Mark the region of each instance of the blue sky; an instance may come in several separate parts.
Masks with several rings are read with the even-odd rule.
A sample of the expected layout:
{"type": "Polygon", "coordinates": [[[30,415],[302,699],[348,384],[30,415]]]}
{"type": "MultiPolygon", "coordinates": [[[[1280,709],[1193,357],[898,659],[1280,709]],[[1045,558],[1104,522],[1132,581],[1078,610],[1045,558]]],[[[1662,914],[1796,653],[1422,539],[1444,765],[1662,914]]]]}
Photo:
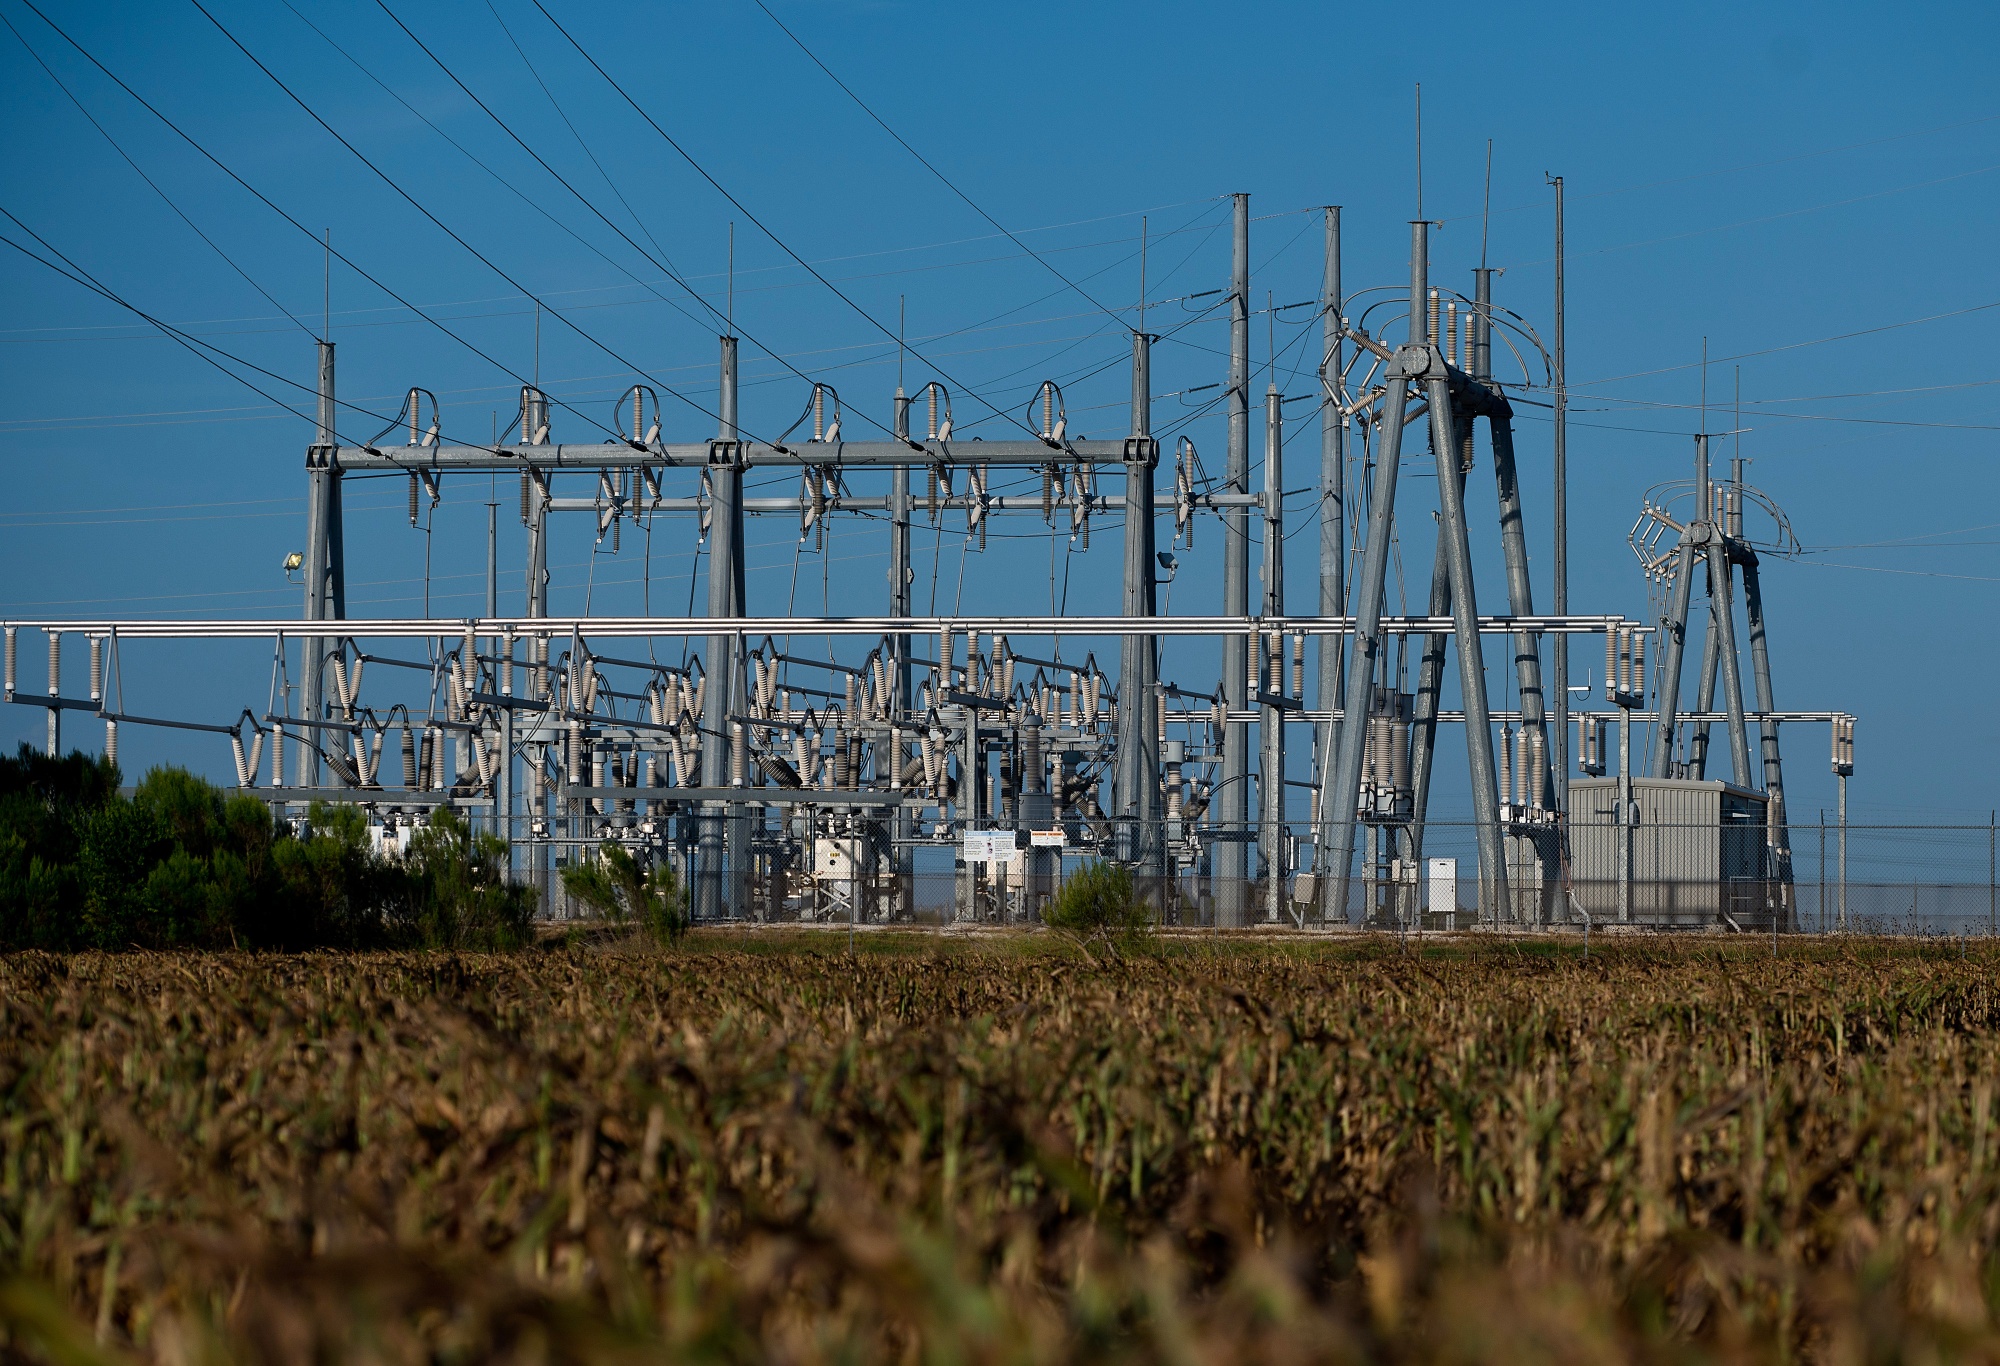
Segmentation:
{"type": "MultiPolygon", "coordinates": [[[[1709,431],[1728,431],[1739,365],[1750,479],[1783,505],[1810,554],[1766,570],[1779,703],[1861,716],[1856,812],[1882,819],[1981,819],[1997,803],[1994,609],[2000,582],[1995,456],[2000,269],[1990,248],[2000,190],[1995,13],[1983,6],[1594,6],[1512,13],[1445,4],[1392,29],[1379,8],[1290,5],[928,6],[770,1],[778,17],[963,191],[1114,310],[1136,301],[1141,214],[1146,222],[1159,425],[1178,420],[1219,471],[1223,423],[1192,390],[1223,378],[1227,330],[1201,294],[1228,280],[1227,194],[1251,193],[1256,302],[1311,300],[1320,270],[1317,205],[1344,205],[1348,288],[1402,281],[1414,194],[1412,87],[1424,85],[1424,212],[1446,223],[1434,239],[1432,279],[1468,291],[1481,248],[1482,170],[1493,140],[1489,261],[1503,269],[1496,298],[1549,335],[1552,171],[1569,185],[1572,608],[1647,614],[1646,590],[1625,539],[1646,489],[1689,472],[1707,338],[1709,431]]],[[[1112,436],[1124,428],[1124,329],[1007,241],[878,128],[753,4],[549,8],[743,209],[732,207],[577,55],[532,3],[397,4],[394,13],[606,217],[720,305],[732,222],[748,428],[782,431],[806,390],[769,352],[839,387],[854,436],[887,419],[896,360],[883,335],[906,300],[911,389],[941,371],[1016,412],[1046,375],[1063,379],[1074,430],[1112,436]],[[845,301],[809,277],[744,211],[838,284],[845,301]]],[[[330,292],[342,398],[390,417],[412,383],[441,396],[447,433],[483,440],[528,372],[587,418],[558,410],[556,439],[592,440],[632,369],[710,404],[716,329],[664,274],[531,160],[373,3],[291,8],[205,0],[216,20],[405,191],[500,269],[483,264],[326,133],[194,7],[40,3],[51,20],[264,195],[465,341],[454,340],[337,263],[330,292]]],[[[38,263],[1,252],[0,613],[25,616],[268,615],[297,610],[278,563],[303,541],[303,423],[38,263]]],[[[309,385],[323,301],[323,253],[136,105],[18,0],[0,12],[139,166],[283,311],[202,241],[93,128],[12,33],[0,32],[1,133],[11,153],[0,205],[130,302],[252,362],[309,385]]],[[[349,485],[349,597],[354,614],[408,615],[431,609],[461,615],[482,607],[486,480],[448,482],[429,537],[408,527],[396,481],[349,485]]],[[[919,538],[919,604],[976,611],[1046,610],[1053,580],[1073,611],[1116,605],[1116,528],[1086,557],[1051,548],[1032,517],[969,553],[957,522],[919,538]]],[[[881,603],[885,560],[879,526],[843,522],[822,556],[778,518],[749,529],[752,609],[881,603]]],[[[684,609],[693,532],[667,519],[613,555],[578,524],[556,540],[556,610],[684,609]]],[[[189,715],[264,703],[269,647],[131,650],[128,707],[189,715]]],[[[1288,394],[1312,391],[1308,308],[1255,319],[1253,356],[1288,394]]],[[[1548,595],[1548,423],[1524,402],[1519,428],[1539,603],[1548,595]]],[[[1795,819],[1831,801],[1823,730],[1786,734],[1795,819]]],[[[1434,491],[1428,460],[1404,471],[1410,599],[1422,601],[1434,491]]],[[[1182,556],[1174,612],[1219,605],[1214,522],[1182,556]]],[[[226,750],[207,739],[129,733],[127,767],[169,757],[225,773],[226,750]]],[[[1483,605],[1501,601],[1484,443],[1472,501],[1483,605]]],[[[1308,490],[1294,499],[1287,590],[1314,598],[1308,490]]],[[[520,525],[501,486],[502,610],[519,605],[520,525]]],[[[1318,458],[1315,420],[1288,433],[1288,484],[1305,490],[1318,458]]],[[[1195,688],[1214,682],[1213,650],[1171,652],[1165,674],[1195,688]]],[[[41,713],[5,708],[0,742],[40,736],[41,713]]],[[[668,406],[669,435],[707,435],[696,406],[668,406]]],[[[1439,804],[1463,800],[1449,749],[1439,804]]],[[[956,394],[961,430],[988,410],[956,394]]]]}

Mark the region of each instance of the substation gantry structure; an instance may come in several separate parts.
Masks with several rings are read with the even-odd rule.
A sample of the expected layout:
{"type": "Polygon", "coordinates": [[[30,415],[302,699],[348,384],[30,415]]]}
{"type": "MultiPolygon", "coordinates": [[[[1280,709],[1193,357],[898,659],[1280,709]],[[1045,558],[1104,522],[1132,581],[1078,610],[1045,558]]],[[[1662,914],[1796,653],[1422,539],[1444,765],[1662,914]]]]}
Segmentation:
{"type": "MultiPolygon", "coordinates": [[[[585,445],[552,439],[549,395],[525,385],[510,439],[474,446],[440,441],[436,399],[415,388],[387,431],[359,446],[337,436],[334,345],[320,343],[318,432],[309,450],[304,622],[7,622],[6,700],[49,707],[51,753],[65,708],[103,717],[111,752],[120,721],[227,733],[240,785],[296,818],[314,800],[366,804],[391,840],[440,803],[466,810],[508,841],[512,871],[560,902],[559,866],[610,839],[685,868],[696,918],[881,920],[917,916],[922,851],[955,851],[948,916],[968,920],[1032,919],[1055,886],[1064,849],[1125,863],[1169,922],[1414,924],[1440,723],[1463,723],[1477,848],[1477,915],[1488,925],[1565,922],[1567,679],[1545,685],[1541,643],[1581,633],[1628,641],[1647,629],[1616,615],[1535,614],[1510,403],[1492,368],[1496,321],[1547,367],[1539,337],[1491,298],[1494,270],[1476,270],[1471,297],[1430,287],[1427,222],[1411,224],[1409,286],[1343,294],[1339,209],[1324,211],[1317,610],[1289,611],[1284,595],[1284,399],[1273,382],[1265,396],[1261,487],[1251,484],[1248,195],[1234,197],[1225,476],[1208,480],[1188,439],[1176,443],[1168,488],[1152,418],[1151,335],[1132,331],[1130,416],[1124,436],[1090,441],[1070,432],[1059,385],[1043,382],[1024,409],[1021,440],[955,440],[950,394],[940,383],[895,393],[886,440],[848,440],[838,393],[816,383],[798,423],[776,440],[751,440],[738,423],[738,339],[720,337],[718,427],[707,439],[663,441],[658,395],[636,384],[614,406],[615,439],[585,445]],[[527,543],[520,617],[353,621],[345,604],[344,476],[407,475],[412,517],[456,475],[512,473],[527,543]],[[994,516],[1033,515],[1086,551],[1093,520],[1118,514],[1122,532],[1122,611],[1116,618],[914,614],[913,529],[958,514],[980,539],[994,516]],[[663,516],[686,518],[709,563],[704,616],[556,617],[549,613],[550,518],[588,514],[600,539],[663,516]],[[748,515],[796,517],[802,541],[849,514],[887,524],[889,559],[886,611],[822,617],[757,615],[745,591],[744,526],[748,515]],[[120,641],[220,637],[275,641],[269,703],[228,723],[166,721],[124,711],[120,641]],[[1426,613],[1385,613],[1405,433],[1424,420],[1438,479],[1437,541],[1426,613]],[[1160,617],[1158,523],[1165,503],[1178,539],[1211,513],[1223,529],[1223,610],[1214,617],[1160,617]],[[1465,497],[1483,419],[1496,481],[1508,611],[1480,615],[1465,497]],[[1222,676],[1209,692],[1159,677],[1165,638],[1216,641],[1222,676]],[[17,632],[40,629],[50,640],[49,695],[17,694],[17,632]],[[91,640],[90,698],[63,697],[58,651],[65,633],[91,640]],[[1511,649],[1518,709],[1496,711],[1488,698],[1483,641],[1511,649]],[[746,498],[746,473],[796,471],[796,493],[746,498]],[[1040,496],[990,493],[993,472],[1039,472],[1040,496]],[[1351,551],[1347,479],[1353,440],[1366,470],[1351,551]],[[1406,321],[1399,344],[1368,331],[1371,313],[1401,303],[1406,321]],[[409,679],[409,699],[364,701],[363,676],[409,679]],[[1062,642],[1119,639],[1115,674],[1062,642]],[[673,664],[625,643],[677,638],[691,647],[673,664]],[[1251,517],[1262,519],[1261,597],[1251,598],[1251,517]],[[1312,789],[1310,821],[1287,822],[1286,787],[1312,789]],[[1305,739],[1310,781],[1286,782],[1287,751],[1305,739]],[[779,645],[780,637],[827,640],[824,660],[779,645]],[[1459,708],[1444,707],[1448,655],[1457,657],[1459,708]],[[1307,689],[1308,642],[1318,642],[1315,688],[1307,689]],[[1361,832],[1363,896],[1351,895],[1361,832]]],[[[1745,572],[1769,782],[1779,780],[1754,554],[1728,523],[1692,521],[1670,575],[1679,615],[1661,624],[1676,664],[1694,558],[1745,572]]],[[[1723,661],[1738,782],[1748,775],[1740,697],[1723,661]]],[[[1665,705],[1659,742],[1670,756],[1676,718],[1665,705]]]]}

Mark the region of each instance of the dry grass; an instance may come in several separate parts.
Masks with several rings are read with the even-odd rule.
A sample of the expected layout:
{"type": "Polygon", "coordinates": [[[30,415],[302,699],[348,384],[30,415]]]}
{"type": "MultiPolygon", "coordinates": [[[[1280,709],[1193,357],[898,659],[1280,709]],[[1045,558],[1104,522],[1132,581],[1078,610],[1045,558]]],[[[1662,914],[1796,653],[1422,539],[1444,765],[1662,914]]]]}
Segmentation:
{"type": "Polygon", "coordinates": [[[2,957],[0,971],[0,1356],[178,1361],[438,1360],[1149,1361],[2000,1360],[1996,954],[1878,943],[1766,945],[1641,941],[1577,950],[1458,942],[1407,955],[1388,942],[1304,947],[1163,942],[1094,968],[1040,940],[960,945],[897,937],[755,939],[697,934],[679,955],[598,949],[513,955],[2,957]]]}

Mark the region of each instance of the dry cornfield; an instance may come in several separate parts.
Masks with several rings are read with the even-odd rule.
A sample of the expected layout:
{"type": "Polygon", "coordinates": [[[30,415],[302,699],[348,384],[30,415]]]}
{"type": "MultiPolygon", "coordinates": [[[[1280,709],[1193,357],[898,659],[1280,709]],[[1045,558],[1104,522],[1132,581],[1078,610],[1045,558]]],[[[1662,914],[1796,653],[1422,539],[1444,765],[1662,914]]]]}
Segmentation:
{"type": "Polygon", "coordinates": [[[67,1361],[1168,1361],[2000,1360],[2000,1150],[1993,1131],[2000,1034],[1992,948],[1883,942],[1626,941],[1592,946],[1449,941],[1292,944],[1163,940],[1089,962],[1050,936],[982,943],[877,936],[846,940],[699,933],[680,952],[585,946],[509,955],[15,955],[0,962],[0,1356],[67,1361]]]}

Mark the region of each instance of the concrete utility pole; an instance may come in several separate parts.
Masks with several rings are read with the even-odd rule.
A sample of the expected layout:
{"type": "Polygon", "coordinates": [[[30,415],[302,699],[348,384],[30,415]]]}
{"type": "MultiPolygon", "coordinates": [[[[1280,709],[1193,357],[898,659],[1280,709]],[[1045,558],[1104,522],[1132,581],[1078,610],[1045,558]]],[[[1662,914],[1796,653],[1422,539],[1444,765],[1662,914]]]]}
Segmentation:
{"type": "MultiPolygon", "coordinates": [[[[1247,725],[1230,719],[1223,727],[1222,776],[1214,797],[1220,839],[1212,855],[1216,894],[1216,924],[1225,927],[1241,927],[1247,921],[1249,756],[1247,725]]],[[[1249,195],[1240,193],[1233,196],[1230,356],[1227,399],[1228,429],[1226,488],[1230,495],[1248,494],[1249,272],[1249,195]]],[[[1223,613],[1249,622],[1249,564],[1248,509],[1234,503],[1223,512],[1224,536],[1223,613]]],[[[1230,635],[1222,643],[1222,689],[1227,709],[1232,716],[1248,708],[1247,673],[1250,653],[1247,635],[1230,635]]]]}

